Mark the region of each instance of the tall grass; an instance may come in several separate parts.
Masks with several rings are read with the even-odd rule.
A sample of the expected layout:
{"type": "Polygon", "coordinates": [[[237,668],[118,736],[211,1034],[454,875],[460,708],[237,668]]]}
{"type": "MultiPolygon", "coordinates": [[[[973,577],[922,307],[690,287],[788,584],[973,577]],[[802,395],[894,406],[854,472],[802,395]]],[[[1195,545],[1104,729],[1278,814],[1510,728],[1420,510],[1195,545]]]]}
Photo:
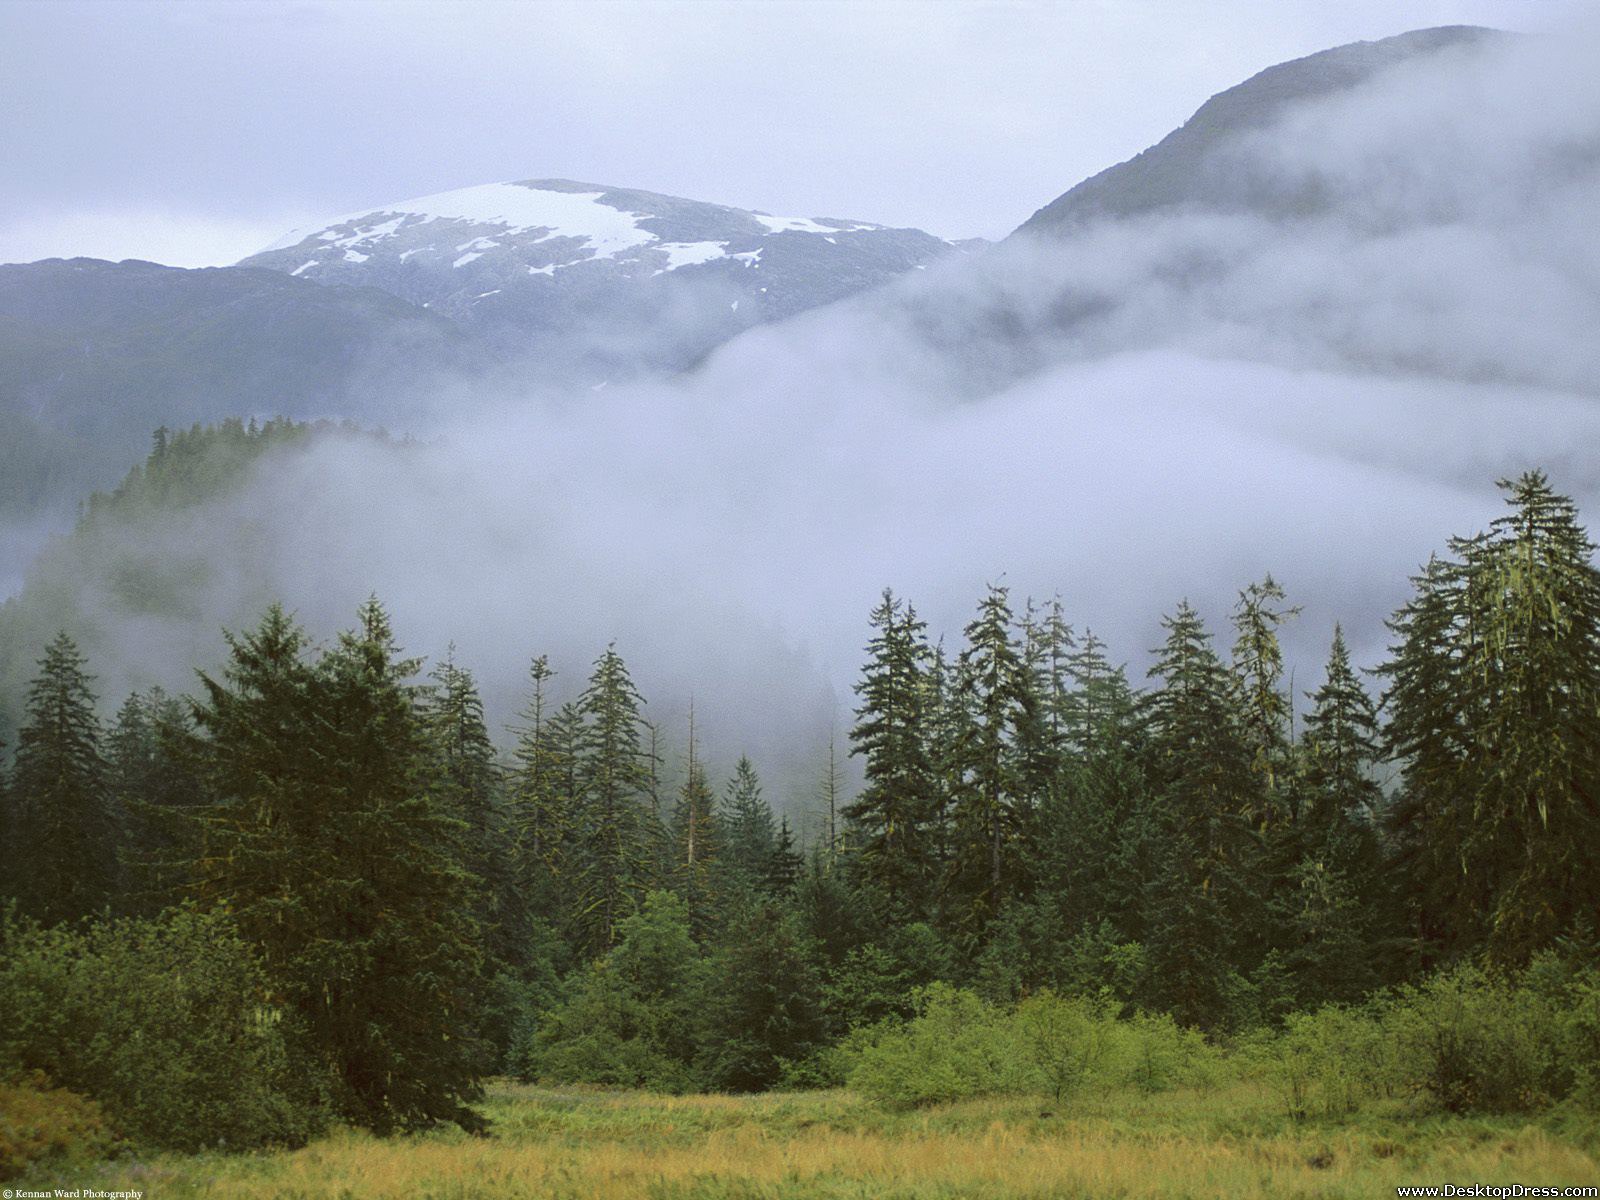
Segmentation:
{"type": "Polygon", "coordinates": [[[456,1132],[383,1140],[344,1131],[297,1151],[232,1157],[199,1156],[107,1165],[94,1180],[72,1174],[73,1185],[139,1187],[161,1200],[197,1197],[278,1200],[527,1197],[555,1200],[690,1200],[868,1200],[1094,1197],[1370,1197],[1390,1195],[1397,1184],[1450,1182],[1582,1184],[1600,1180],[1596,1129],[1486,1117],[1428,1116],[1400,1099],[1372,1107],[1359,1119],[1295,1123],[1266,1087],[1242,1081],[1211,1089],[1088,1091],[1064,1107],[1051,1100],[985,1099],[919,1109],[892,1110],[845,1091],[741,1097],[562,1091],[504,1086],[490,1092],[494,1135],[478,1139],[456,1132]]]}

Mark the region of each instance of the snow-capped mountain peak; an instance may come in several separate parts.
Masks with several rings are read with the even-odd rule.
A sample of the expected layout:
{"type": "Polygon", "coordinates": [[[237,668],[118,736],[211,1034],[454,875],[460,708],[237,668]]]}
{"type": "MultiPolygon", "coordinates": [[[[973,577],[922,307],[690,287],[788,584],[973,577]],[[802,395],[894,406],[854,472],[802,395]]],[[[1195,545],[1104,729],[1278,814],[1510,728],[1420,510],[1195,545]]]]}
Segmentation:
{"type": "MultiPolygon", "coordinates": [[[[918,230],[829,217],[780,216],[649,192],[559,179],[487,183],[344,215],[318,227],[297,230],[240,265],[266,267],[316,281],[377,287],[507,341],[565,357],[578,345],[586,357],[595,345],[629,346],[642,367],[680,367],[744,328],[845,297],[966,248],[918,230]]],[[[613,373],[617,351],[608,348],[602,374],[613,373]]]]}

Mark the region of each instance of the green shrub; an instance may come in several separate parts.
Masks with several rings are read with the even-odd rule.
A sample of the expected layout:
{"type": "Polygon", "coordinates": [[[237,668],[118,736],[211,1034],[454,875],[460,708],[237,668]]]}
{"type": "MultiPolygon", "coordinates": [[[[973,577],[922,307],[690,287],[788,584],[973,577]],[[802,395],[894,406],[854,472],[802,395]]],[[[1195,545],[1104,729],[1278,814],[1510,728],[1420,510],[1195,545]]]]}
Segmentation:
{"type": "Polygon", "coordinates": [[[848,1076],[850,1087],[890,1105],[907,1107],[1030,1090],[1026,1081],[1026,1062],[1007,1016],[971,992],[936,983],[918,993],[916,1017],[907,1023],[888,1021],[861,1035],[848,1076]]]}
{"type": "Polygon", "coordinates": [[[1541,1107],[1568,1090],[1562,1086],[1564,1041],[1570,1034],[1571,1018],[1548,996],[1522,982],[1488,974],[1475,966],[1463,966],[1398,992],[1381,1018],[1400,1055],[1403,1074],[1448,1111],[1515,1111],[1541,1107]]]}
{"type": "Polygon", "coordinates": [[[103,1157],[114,1150],[117,1145],[96,1102],[69,1090],[51,1087],[42,1075],[35,1073],[26,1079],[0,1084],[0,1180],[16,1179],[35,1164],[66,1156],[103,1157]]]}
{"type": "Polygon", "coordinates": [[[1591,1109],[1600,1109],[1600,970],[1590,968],[1573,981],[1568,991],[1562,1034],[1562,1058],[1572,1072],[1572,1094],[1579,1103],[1591,1109]]]}
{"type": "Polygon", "coordinates": [[[1401,1066],[1392,1037],[1371,1010],[1330,1005],[1314,1012],[1290,1013],[1280,1034],[1265,1034],[1244,1049],[1245,1063],[1279,1095],[1289,1115],[1298,1121],[1314,1114],[1333,1117],[1357,1111],[1366,1100],[1392,1095],[1403,1085],[1401,1066]]]}
{"type": "Polygon", "coordinates": [[[39,1073],[53,1084],[94,1098],[119,1130],[150,1146],[183,1150],[302,1142],[314,1129],[314,1098],[296,1089],[280,1024],[256,957],[222,916],[182,907],[153,920],[120,920],[92,926],[84,933],[9,923],[0,935],[0,1074],[39,1073]]]}
{"type": "Polygon", "coordinates": [[[697,1048],[693,1035],[703,995],[704,966],[690,932],[688,911],[680,897],[661,891],[649,893],[641,910],[619,924],[620,941],[605,958],[573,972],[563,984],[559,1000],[536,1018],[525,1021],[512,1055],[524,1079],[640,1087],[676,1092],[693,1090],[699,1082],[691,1064],[697,1048]]]}
{"type": "Polygon", "coordinates": [[[1179,1026],[1170,1015],[1141,1013],[1116,1025],[1112,1051],[1116,1081],[1133,1085],[1146,1092],[1157,1092],[1179,1087],[1205,1087],[1215,1084],[1221,1069],[1221,1053],[1196,1030],[1179,1026]]]}
{"type": "Polygon", "coordinates": [[[1021,1001],[1012,1019],[1015,1046],[1026,1056],[1030,1079],[1040,1091],[1049,1093],[1058,1101],[1094,1082],[1103,1080],[1112,1064],[1117,1023],[1105,1003],[1074,997],[1061,997],[1045,991],[1021,1001]]]}
{"type": "Polygon", "coordinates": [[[938,983],[919,993],[916,1017],[908,1022],[889,1021],[855,1033],[839,1047],[839,1056],[849,1063],[848,1085],[872,1097],[897,1106],[911,1106],[991,1095],[1050,1095],[1059,1100],[1091,1087],[1132,1086],[1151,1092],[1182,1086],[1210,1086],[1221,1071],[1220,1052],[1195,1031],[1179,1027],[1169,1016],[1141,1014],[1123,1021],[1111,1014],[1116,1001],[1036,993],[1011,1010],[987,1003],[975,994],[938,983]]]}

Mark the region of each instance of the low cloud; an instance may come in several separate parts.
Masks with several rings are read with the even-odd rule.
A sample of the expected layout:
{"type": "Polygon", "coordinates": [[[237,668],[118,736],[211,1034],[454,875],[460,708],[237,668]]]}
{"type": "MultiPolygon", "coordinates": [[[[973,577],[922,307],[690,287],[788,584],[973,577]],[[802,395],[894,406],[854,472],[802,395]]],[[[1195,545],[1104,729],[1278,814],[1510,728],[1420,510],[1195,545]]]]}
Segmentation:
{"type": "Polygon", "coordinates": [[[1600,205],[1600,112],[1592,73],[1572,69],[1572,46],[1548,41],[1444,58],[1387,74],[1357,95],[1301,110],[1281,130],[1234,146],[1235,162],[1292,187],[1312,178],[1333,203],[1293,221],[1222,212],[1174,212],[1097,227],[1060,242],[1012,242],[980,260],[948,264],[889,292],[744,335],[682,381],[552,397],[510,384],[443,391],[435,442],[405,447],[340,438],[267,462],[235,496],[143,534],[140,556],[194,560],[202,577],[181,620],[132,619],[81,591],[96,630],[96,665],[109,684],[184,683],[183,668],[217,658],[216,626],[248,620],[265,597],[282,596],[324,637],[371,591],[389,603],[408,648],[436,655],[451,641],[480,678],[497,721],[511,719],[530,655],[550,652],[572,694],[598,651],[613,640],[635,669],[655,716],[676,739],[691,696],[715,763],[749,751],[793,806],[820,769],[830,728],[847,727],[868,610],[885,584],[908,596],[953,643],[988,581],[1043,599],[1059,591],[1074,624],[1093,627],[1139,677],[1176,601],[1194,601],[1226,645],[1225,620],[1240,587],[1270,571],[1305,610],[1287,635],[1299,689],[1315,687],[1336,619],[1366,666],[1383,657],[1383,619],[1407,597],[1409,575],[1452,534],[1479,530],[1501,511],[1493,479],[1543,465],[1594,521],[1600,504],[1600,352],[1600,263],[1590,229],[1600,205]]]}

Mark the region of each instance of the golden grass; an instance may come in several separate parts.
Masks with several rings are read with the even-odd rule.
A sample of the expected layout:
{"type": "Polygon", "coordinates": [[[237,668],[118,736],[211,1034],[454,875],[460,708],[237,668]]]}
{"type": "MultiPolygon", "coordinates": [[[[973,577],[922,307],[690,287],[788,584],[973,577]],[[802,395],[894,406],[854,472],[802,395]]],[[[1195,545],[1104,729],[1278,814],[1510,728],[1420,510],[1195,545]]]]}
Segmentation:
{"type": "Polygon", "coordinates": [[[841,1200],[849,1198],[1261,1197],[1393,1197],[1396,1184],[1592,1184],[1600,1181],[1591,1138],[1515,1121],[1448,1119],[1396,1111],[1356,1123],[1294,1125],[1276,1118],[1267,1099],[1243,1087],[1220,1093],[1098,1097],[1055,1113],[1036,1102],[975,1102],[910,1114],[887,1113],[845,1092],[739,1098],[545,1090],[504,1086],[494,1089],[487,1106],[497,1125],[493,1137],[473,1138],[453,1131],[385,1141],[343,1131],[296,1152],[231,1157],[201,1156],[107,1165],[93,1187],[140,1187],[151,1200],[210,1197],[250,1200],[448,1200],[492,1196],[557,1200],[689,1200],[841,1200]]]}

